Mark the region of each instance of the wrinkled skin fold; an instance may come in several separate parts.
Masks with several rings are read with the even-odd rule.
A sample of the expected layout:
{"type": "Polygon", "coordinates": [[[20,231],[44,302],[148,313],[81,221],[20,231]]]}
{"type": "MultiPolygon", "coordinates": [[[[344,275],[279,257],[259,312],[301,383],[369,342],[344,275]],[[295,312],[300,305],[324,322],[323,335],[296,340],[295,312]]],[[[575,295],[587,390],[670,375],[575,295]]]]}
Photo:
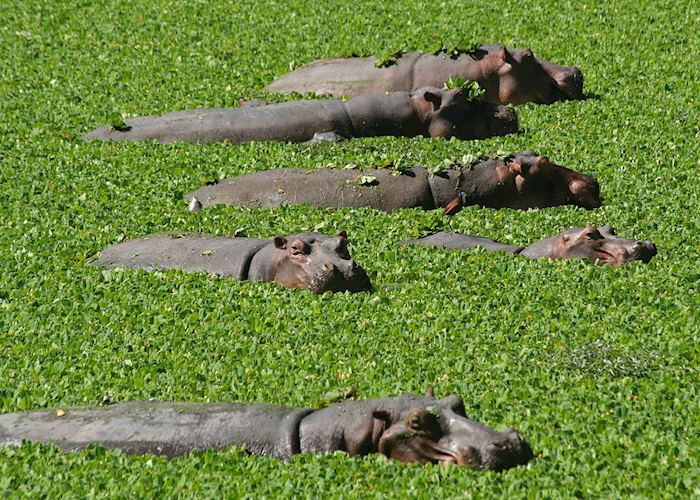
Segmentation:
{"type": "Polygon", "coordinates": [[[317,142],[319,137],[331,135],[340,138],[387,136],[414,137],[418,136],[466,139],[479,139],[516,132],[518,127],[517,114],[513,109],[485,102],[471,102],[463,89],[444,89],[432,87],[424,87],[411,92],[373,93],[355,97],[347,101],[337,100],[304,100],[231,108],[197,109],[173,112],[168,114],[127,119],[118,129],[108,125],[97,129],[84,136],[83,140],[130,141],[153,141],[164,143],[178,141],[202,144],[212,142],[225,142],[237,144],[253,141],[317,142]]]}
{"type": "Polygon", "coordinates": [[[600,207],[601,202],[598,183],[595,178],[553,163],[546,157],[530,151],[510,155],[502,160],[492,159],[481,161],[475,165],[431,175],[426,169],[419,167],[409,169],[400,175],[387,169],[355,170],[315,169],[277,169],[224,179],[204,186],[185,197],[190,204],[195,198],[200,206],[227,204],[241,207],[270,208],[304,203],[324,208],[352,208],[369,207],[386,211],[414,207],[426,209],[444,208],[448,215],[454,214],[464,206],[473,205],[494,208],[513,208],[517,209],[540,208],[570,204],[589,209],[600,207]],[[359,183],[364,179],[372,178],[371,182],[359,183]]]}
{"type": "Polygon", "coordinates": [[[543,104],[550,104],[560,100],[583,99],[583,75],[578,68],[558,65],[535,57],[530,49],[507,48],[501,45],[483,45],[472,51],[453,58],[443,53],[435,55],[415,52],[403,54],[394,64],[388,67],[376,68],[376,57],[356,58],[337,58],[314,61],[278,78],[266,88],[272,92],[285,93],[292,92],[326,94],[338,97],[345,95],[351,96],[372,92],[410,91],[425,86],[441,86],[450,78],[458,77],[477,82],[486,93],[486,100],[496,104],[522,104],[531,102],[543,104]]]}
{"type": "Polygon", "coordinates": [[[246,280],[274,282],[288,288],[305,288],[315,293],[348,291],[355,292],[368,290],[372,287],[366,272],[349,254],[346,231],[342,231],[334,237],[312,232],[283,237],[278,235],[272,240],[249,238],[222,237],[182,233],[160,233],[145,238],[118,243],[102,251],[92,264],[99,267],[154,270],[177,269],[189,272],[204,272],[246,280]]]}
{"type": "Polygon", "coordinates": [[[620,265],[638,261],[648,263],[657,253],[657,247],[651,242],[618,237],[615,230],[609,225],[599,227],[591,226],[571,228],[551,237],[543,239],[526,247],[521,247],[505,244],[486,238],[455,233],[440,232],[420,239],[404,240],[398,243],[441,247],[447,249],[464,250],[479,246],[488,251],[500,251],[535,259],[539,258],[556,259],[585,259],[597,264],[620,265]]]}
{"type": "Polygon", "coordinates": [[[104,407],[39,410],[0,415],[0,445],[20,445],[22,440],[54,444],[66,451],[78,451],[90,444],[119,449],[132,454],[153,454],[173,457],[197,450],[222,450],[232,446],[241,446],[251,453],[285,459],[297,453],[345,451],[353,456],[380,453],[405,463],[432,463],[465,465],[481,469],[499,471],[527,463],[534,455],[527,441],[513,428],[499,432],[466,417],[462,400],[454,394],[438,401],[430,391],[424,396],[408,395],[341,403],[319,410],[251,403],[187,403],[146,401],[126,402],[104,407]]]}

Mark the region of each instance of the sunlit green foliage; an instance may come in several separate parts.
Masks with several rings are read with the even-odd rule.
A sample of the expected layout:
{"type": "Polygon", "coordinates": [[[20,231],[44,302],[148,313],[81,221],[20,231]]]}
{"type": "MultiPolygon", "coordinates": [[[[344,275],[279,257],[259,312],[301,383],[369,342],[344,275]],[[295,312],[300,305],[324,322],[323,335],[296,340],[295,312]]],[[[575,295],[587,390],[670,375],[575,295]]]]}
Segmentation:
{"type": "Polygon", "coordinates": [[[198,454],[170,461],[96,449],[67,455],[38,445],[0,450],[0,489],[30,497],[63,495],[69,490],[76,496],[296,496],[345,495],[412,497],[690,497],[699,495],[698,356],[700,256],[700,76],[695,59],[700,52],[697,1],[546,2],[541,0],[460,2],[144,1],[70,1],[0,2],[0,412],[130,400],[255,401],[311,406],[353,386],[359,398],[423,391],[433,383],[439,396],[452,391],[464,396],[469,415],[499,429],[513,424],[529,438],[538,458],[528,465],[498,475],[453,467],[403,466],[380,457],[302,456],[285,463],[236,451],[198,454]],[[112,120],[196,107],[236,106],[239,97],[272,99],[263,89],[275,76],[314,59],[349,54],[381,54],[394,47],[433,47],[435,39],[450,39],[459,32],[468,40],[532,48],[536,56],[583,69],[588,100],[518,108],[522,133],[483,141],[377,138],[334,144],[161,145],[145,143],[83,143],[79,136],[112,120]],[[557,162],[598,176],[605,206],[592,212],[570,207],[525,211],[467,208],[448,220],[437,211],[322,210],[303,206],[258,211],[221,207],[190,214],[182,196],[212,179],[278,167],[373,166],[393,163],[441,168],[446,160],[534,148],[557,162]],[[275,286],[175,272],[101,271],[86,264],[97,251],[120,240],[169,229],[268,237],[305,230],[348,231],[351,253],[366,267],[376,288],[375,293],[318,295],[275,286]],[[581,262],[542,262],[477,251],[465,253],[396,246],[396,241],[436,230],[455,230],[521,244],[585,223],[613,224],[621,235],[654,240],[661,253],[649,264],[606,269],[581,262]]]}

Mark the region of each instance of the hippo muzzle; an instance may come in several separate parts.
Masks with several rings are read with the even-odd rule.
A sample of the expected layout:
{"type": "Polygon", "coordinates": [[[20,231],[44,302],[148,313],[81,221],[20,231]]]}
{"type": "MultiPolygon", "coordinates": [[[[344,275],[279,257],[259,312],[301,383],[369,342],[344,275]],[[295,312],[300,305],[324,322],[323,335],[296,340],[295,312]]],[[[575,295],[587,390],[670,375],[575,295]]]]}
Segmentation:
{"type": "Polygon", "coordinates": [[[609,224],[599,228],[592,226],[581,228],[575,228],[559,235],[557,244],[559,251],[555,250],[555,258],[586,258],[592,262],[613,265],[620,265],[636,261],[647,263],[657,254],[657,247],[650,241],[641,241],[618,237],[614,229],[609,224]]]}
{"type": "Polygon", "coordinates": [[[311,276],[308,287],[313,293],[323,293],[327,291],[338,292],[346,291],[355,292],[367,290],[371,287],[369,279],[366,272],[355,260],[333,259],[328,259],[311,276]]]}
{"type": "Polygon", "coordinates": [[[469,465],[479,469],[501,471],[519,465],[525,464],[534,457],[533,451],[522,435],[514,429],[510,428],[502,432],[497,432],[482,424],[470,420],[448,410],[441,415],[441,426],[445,435],[437,442],[441,449],[448,450],[457,464],[469,465]]]}
{"type": "Polygon", "coordinates": [[[657,253],[657,249],[653,242],[648,240],[642,241],[618,237],[615,230],[609,224],[598,228],[598,233],[603,237],[598,240],[597,251],[610,256],[610,260],[606,263],[617,265],[638,261],[648,263],[657,253]]]}
{"type": "Polygon", "coordinates": [[[571,100],[578,100],[584,98],[583,87],[584,78],[580,69],[576,67],[558,67],[552,75],[553,78],[556,83],[558,92],[566,99],[571,100]]]}
{"type": "Polygon", "coordinates": [[[486,126],[489,132],[489,136],[503,136],[517,132],[519,125],[517,115],[514,108],[508,106],[498,105],[487,103],[483,103],[486,126]]]}
{"type": "Polygon", "coordinates": [[[405,462],[452,464],[470,466],[478,469],[500,471],[519,465],[525,464],[534,457],[533,451],[523,436],[511,428],[503,432],[497,432],[487,426],[471,420],[464,416],[461,399],[451,395],[434,407],[414,409],[405,418],[386,429],[378,443],[378,451],[389,457],[405,462]],[[445,402],[454,407],[442,406],[445,402]]]}

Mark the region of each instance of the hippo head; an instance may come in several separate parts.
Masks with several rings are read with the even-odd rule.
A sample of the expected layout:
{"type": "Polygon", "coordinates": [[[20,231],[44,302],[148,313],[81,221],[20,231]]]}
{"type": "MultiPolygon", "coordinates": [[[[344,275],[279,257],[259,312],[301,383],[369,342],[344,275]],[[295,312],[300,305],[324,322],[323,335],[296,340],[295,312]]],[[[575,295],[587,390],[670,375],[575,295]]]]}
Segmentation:
{"type": "Polygon", "coordinates": [[[518,209],[539,208],[571,204],[588,209],[598,208],[601,204],[599,185],[595,178],[550,162],[548,158],[531,151],[526,151],[508,157],[503,161],[489,161],[462,171],[457,189],[465,198],[459,206],[450,208],[450,214],[456,213],[461,205],[469,202],[492,208],[514,208],[518,209]]]}
{"type": "Polygon", "coordinates": [[[499,432],[466,417],[463,402],[458,396],[452,395],[440,400],[434,400],[431,388],[425,398],[412,397],[409,404],[374,411],[373,418],[383,420],[385,428],[378,442],[378,451],[387,456],[406,463],[412,462],[468,465],[476,468],[499,471],[519,465],[525,464],[534,457],[532,449],[522,435],[512,428],[499,432]]]}
{"type": "Polygon", "coordinates": [[[355,292],[369,290],[371,286],[369,279],[364,269],[351,258],[347,248],[347,235],[345,231],[341,231],[336,237],[331,237],[318,233],[305,233],[287,237],[275,236],[274,244],[278,251],[275,264],[274,281],[279,284],[291,288],[307,288],[315,293],[347,291],[355,292]]]}
{"type": "Polygon", "coordinates": [[[481,139],[493,136],[500,136],[516,132],[518,128],[517,114],[514,109],[504,106],[483,102],[473,102],[469,100],[466,92],[463,88],[445,89],[439,89],[435,87],[423,87],[411,93],[411,101],[422,122],[427,125],[427,136],[432,137],[455,138],[468,140],[473,139],[481,139]]]}
{"type": "Polygon", "coordinates": [[[527,257],[534,258],[568,259],[583,258],[595,263],[617,265],[638,261],[648,263],[657,252],[656,246],[650,241],[640,241],[617,237],[614,229],[609,224],[601,227],[589,226],[569,229],[553,237],[547,238],[525,248],[520,254],[527,257]]]}
{"type": "Polygon", "coordinates": [[[561,66],[535,58],[530,49],[507,49],[502,46],[484,46],[480,52],[482,70],[486,84],[483,86],[488,89],[487,100],[504,104],[521,104],[529,102],[548,104],[561,100],[578,99],[583,99],[583,75],[578,68],[561,66]]]}

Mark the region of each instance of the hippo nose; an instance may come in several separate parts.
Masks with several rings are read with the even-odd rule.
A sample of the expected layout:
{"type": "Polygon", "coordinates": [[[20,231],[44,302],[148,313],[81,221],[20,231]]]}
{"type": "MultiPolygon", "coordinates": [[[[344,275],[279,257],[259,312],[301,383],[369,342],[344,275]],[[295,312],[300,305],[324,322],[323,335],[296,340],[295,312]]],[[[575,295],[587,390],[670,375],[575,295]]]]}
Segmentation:
{"type": "Polygon", "coordinates": [[[583,99],[583,75],[580,69],[573,67],[567,71],[565,76],[561,83],[561,89],[566,94],[569,99],[583,99]]]}
{"type": "Polygon", "coordinates": [[[649,241],[638,241],[635,245],[635,253],[644,263],[648,263],[657,253],[657,249],[653,242],[649,241]]]}
{"type": "Polygon", "coordinates": [[[492,135],[501,136],[517,132],[518,128],[518,119],[516,111],[511,107],[500,105],[493,105],[488,121],[488,127],[492,135]]]}
{"type": "Polygon", "coordinates": [[[520,443],[524,442],[524,437],[517,431],[514,428],[510,427],[511,428],[507,428],[504,432],[512,443],[520,444],[520,443]]]}

